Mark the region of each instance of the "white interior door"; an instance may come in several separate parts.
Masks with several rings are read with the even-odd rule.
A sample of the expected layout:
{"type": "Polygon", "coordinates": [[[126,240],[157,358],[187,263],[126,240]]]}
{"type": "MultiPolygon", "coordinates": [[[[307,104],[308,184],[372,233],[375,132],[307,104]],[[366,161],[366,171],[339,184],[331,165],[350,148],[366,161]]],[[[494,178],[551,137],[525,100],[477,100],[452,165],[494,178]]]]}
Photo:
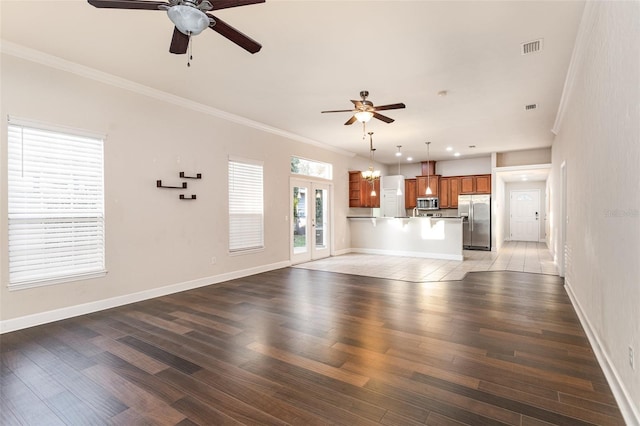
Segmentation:
{"type": "Polygon", "coordinates": [[[510,239],[517,241],[539,241],[540,194],[539,190],[513,190],[510,194],[510,239]]]}
{"type": "Polygon", "coordinates": [[[331,230],[330,226],[331,208],[330,200],[331,196],[329,184],[292,179],[290,187],[291,207],[291,263],[300,263],[330,256],[331,230]]]}

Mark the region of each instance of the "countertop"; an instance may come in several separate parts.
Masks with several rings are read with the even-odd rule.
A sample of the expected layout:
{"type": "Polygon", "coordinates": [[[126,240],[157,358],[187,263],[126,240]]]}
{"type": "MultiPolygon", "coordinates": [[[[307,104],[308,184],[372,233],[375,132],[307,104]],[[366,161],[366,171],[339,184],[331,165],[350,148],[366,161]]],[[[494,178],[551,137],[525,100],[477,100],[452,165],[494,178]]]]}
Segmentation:
{"type": "Polygon", "coordinates": [[[347,216],[347,219],[404,219],[461,219],[461,217],[459,216],[411,216],[389,217],[366,216],[347,216]]]}

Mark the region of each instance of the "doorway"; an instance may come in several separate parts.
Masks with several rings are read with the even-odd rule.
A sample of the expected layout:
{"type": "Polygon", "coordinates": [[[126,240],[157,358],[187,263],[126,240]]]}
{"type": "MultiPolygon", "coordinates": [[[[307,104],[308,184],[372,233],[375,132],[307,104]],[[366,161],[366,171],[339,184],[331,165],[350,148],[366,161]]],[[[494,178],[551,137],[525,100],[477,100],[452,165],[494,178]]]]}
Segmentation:
{"type": "Polygon", "coordinates": [[[510,193],[510,240],[515,241],[531,241],[538,242],[540,230],[540,191],[536,189],[534,190],[512,190],[510,193]]]}
{"type": "Polygon", "coordinates": [[[331,250],[331,224],[330,220],[331,214],[331,188],[330,184],[292,179],[290,186],[291,225],[290,254],[292,264],[300,263],[323,258],[330,256],[331,250]]]}

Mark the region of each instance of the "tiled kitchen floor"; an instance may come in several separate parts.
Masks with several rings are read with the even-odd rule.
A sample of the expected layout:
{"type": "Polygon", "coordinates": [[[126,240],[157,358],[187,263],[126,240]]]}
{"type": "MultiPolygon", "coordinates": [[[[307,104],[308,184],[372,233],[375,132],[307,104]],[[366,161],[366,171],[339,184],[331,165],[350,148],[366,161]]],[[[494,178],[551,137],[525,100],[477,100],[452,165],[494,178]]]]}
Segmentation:
{"type": "Polygon", "coordinates": [[[558,275],[556,267],[545,243],[527,242],[505,242],[499,252],[464,250],[464,261],[443,260],[355,253],[332,257],[296,265],[293,267],[376,277],[420,282],[460,280],[470,271],[514,271],[558,275]]]}

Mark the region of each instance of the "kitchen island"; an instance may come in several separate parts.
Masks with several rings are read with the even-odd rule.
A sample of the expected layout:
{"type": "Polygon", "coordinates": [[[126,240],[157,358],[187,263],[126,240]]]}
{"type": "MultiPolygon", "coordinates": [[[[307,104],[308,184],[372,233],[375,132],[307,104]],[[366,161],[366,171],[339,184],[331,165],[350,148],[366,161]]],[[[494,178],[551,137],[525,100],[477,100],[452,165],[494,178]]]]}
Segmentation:
{"type": "Polygon", "coordinates": [[[462,218],[436,217],[372,217],[350,216],[351,251],[359,253],[431,258],[463,261],[462,218]]]}

